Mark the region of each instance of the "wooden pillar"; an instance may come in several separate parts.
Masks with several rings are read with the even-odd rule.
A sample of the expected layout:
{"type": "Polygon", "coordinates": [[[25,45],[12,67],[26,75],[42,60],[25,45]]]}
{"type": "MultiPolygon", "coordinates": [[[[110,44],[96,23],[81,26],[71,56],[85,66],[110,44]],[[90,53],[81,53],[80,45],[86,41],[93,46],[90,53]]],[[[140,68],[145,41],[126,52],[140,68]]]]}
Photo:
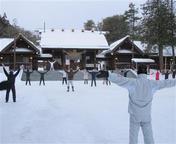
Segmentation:
{"type": "Polygon", "coordinates": [[[65,65],[65,55],[63,51],[62,50],[61,57],[61,61],[62,65],[61,63],[62,67],[65,65]]]}
{"type": "Polygon", "coordinates": [[[86,66],[86,53],[83,53],[82,56],[81,60],[82,58],[82,68],[84,69],[86,66]]]}
{"type": "Polygon", "coordinates": [[[96,68],[96,50],[94,50],[94,68],[96,68]]]}
{"type": "Polygon", "coordinates": [[[167,57],[165,57],[165,73],[167,69],[167,57]]]}

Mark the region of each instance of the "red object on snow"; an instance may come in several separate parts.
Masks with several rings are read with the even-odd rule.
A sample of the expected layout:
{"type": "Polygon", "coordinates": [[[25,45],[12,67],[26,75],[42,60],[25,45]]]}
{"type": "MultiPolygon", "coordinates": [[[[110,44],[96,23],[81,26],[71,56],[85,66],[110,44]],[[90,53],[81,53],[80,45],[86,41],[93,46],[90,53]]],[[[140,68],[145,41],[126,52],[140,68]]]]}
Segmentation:
{"type": "Polygon", "coordinates": [[[159,80],[159,76],[160,74],[158,70],[156,73],[156,80],[159,80]]]}

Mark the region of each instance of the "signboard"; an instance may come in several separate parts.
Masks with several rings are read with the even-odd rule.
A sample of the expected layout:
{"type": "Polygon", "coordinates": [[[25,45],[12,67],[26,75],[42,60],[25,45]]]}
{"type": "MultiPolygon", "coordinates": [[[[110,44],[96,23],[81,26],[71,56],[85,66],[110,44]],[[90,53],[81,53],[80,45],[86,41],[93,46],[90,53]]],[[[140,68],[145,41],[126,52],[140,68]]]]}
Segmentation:
{"type": "Polygon", "coordinates": [[[66,65],[70,65],[70,60],[68,59],[66,59],[66,65]]]}

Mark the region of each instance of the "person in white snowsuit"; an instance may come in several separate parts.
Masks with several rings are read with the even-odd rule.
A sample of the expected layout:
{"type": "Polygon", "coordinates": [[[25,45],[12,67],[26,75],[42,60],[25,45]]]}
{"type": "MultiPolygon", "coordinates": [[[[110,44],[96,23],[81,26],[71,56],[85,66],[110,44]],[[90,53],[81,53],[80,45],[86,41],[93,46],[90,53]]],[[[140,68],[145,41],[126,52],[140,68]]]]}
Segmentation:
{"type": "Polygon", "coordinates": [[[62,85],[65,83],[67,86],[67,73],[63,70],[58,72],[62,74],[62,85]]]}
{"type": "Polygon", "coordinates": [[[53,61],[49,61],[50,65],[50,70],[52,71],[56,70],[54,68],[54,63],[57,61],[55,60],[56,61],[51,62],[53,61]]]}
{"type": "Polygon", "coordinates": [[[141,127],[143,133],[144,139],[144,143],[147,144],[154,144],[154,140],[153,136],[151,120],[151,109],[153,96],[156,91],[167,87],[172,87],[176,85],[176,80],[161,80],[155,81],[157,80],[151,80],[147,79],[147,70],[145,66],[140,66],[138,69],[138,75],[136,79],[134,78],[127,78],[122,76],[118,74],[109,72],[109,80],[119,85],[120,86],[127,88],[129,93],[129,102],[128,111],[130,115],[130,119],[129,138],[129,144],[137,144],[138,142],[138,135],[140,127],[141,127]]]}
{"type": "Polygon", "coordinates": [[[88,82],[89,74],[85,68],[83,71],[83,74],[84,84],[88,84],[88,82]]]}

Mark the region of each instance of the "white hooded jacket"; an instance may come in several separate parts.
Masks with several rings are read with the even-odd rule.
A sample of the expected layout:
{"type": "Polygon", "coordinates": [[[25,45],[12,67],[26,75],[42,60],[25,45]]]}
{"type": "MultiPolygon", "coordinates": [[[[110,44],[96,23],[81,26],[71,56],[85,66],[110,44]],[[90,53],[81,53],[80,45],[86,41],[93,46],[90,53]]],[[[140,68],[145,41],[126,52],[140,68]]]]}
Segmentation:
{"type": "Polygon", "coordinates": [[[156,91],[167,87],[172,87],[176,85],[176,80],[159,80],[161,81],[151,80],[147,79],[147,75],[145,74],[140,74],[136,77],[138,78],[127,78],[115,73],[109,73],[109,80],[119,85],[120,86],[127,88],[129,93],[129,101],[128,112],[133,116],[134,116],[136,122],[147,122],[151,121],[151,108],[153,96],[156,91]]]}

